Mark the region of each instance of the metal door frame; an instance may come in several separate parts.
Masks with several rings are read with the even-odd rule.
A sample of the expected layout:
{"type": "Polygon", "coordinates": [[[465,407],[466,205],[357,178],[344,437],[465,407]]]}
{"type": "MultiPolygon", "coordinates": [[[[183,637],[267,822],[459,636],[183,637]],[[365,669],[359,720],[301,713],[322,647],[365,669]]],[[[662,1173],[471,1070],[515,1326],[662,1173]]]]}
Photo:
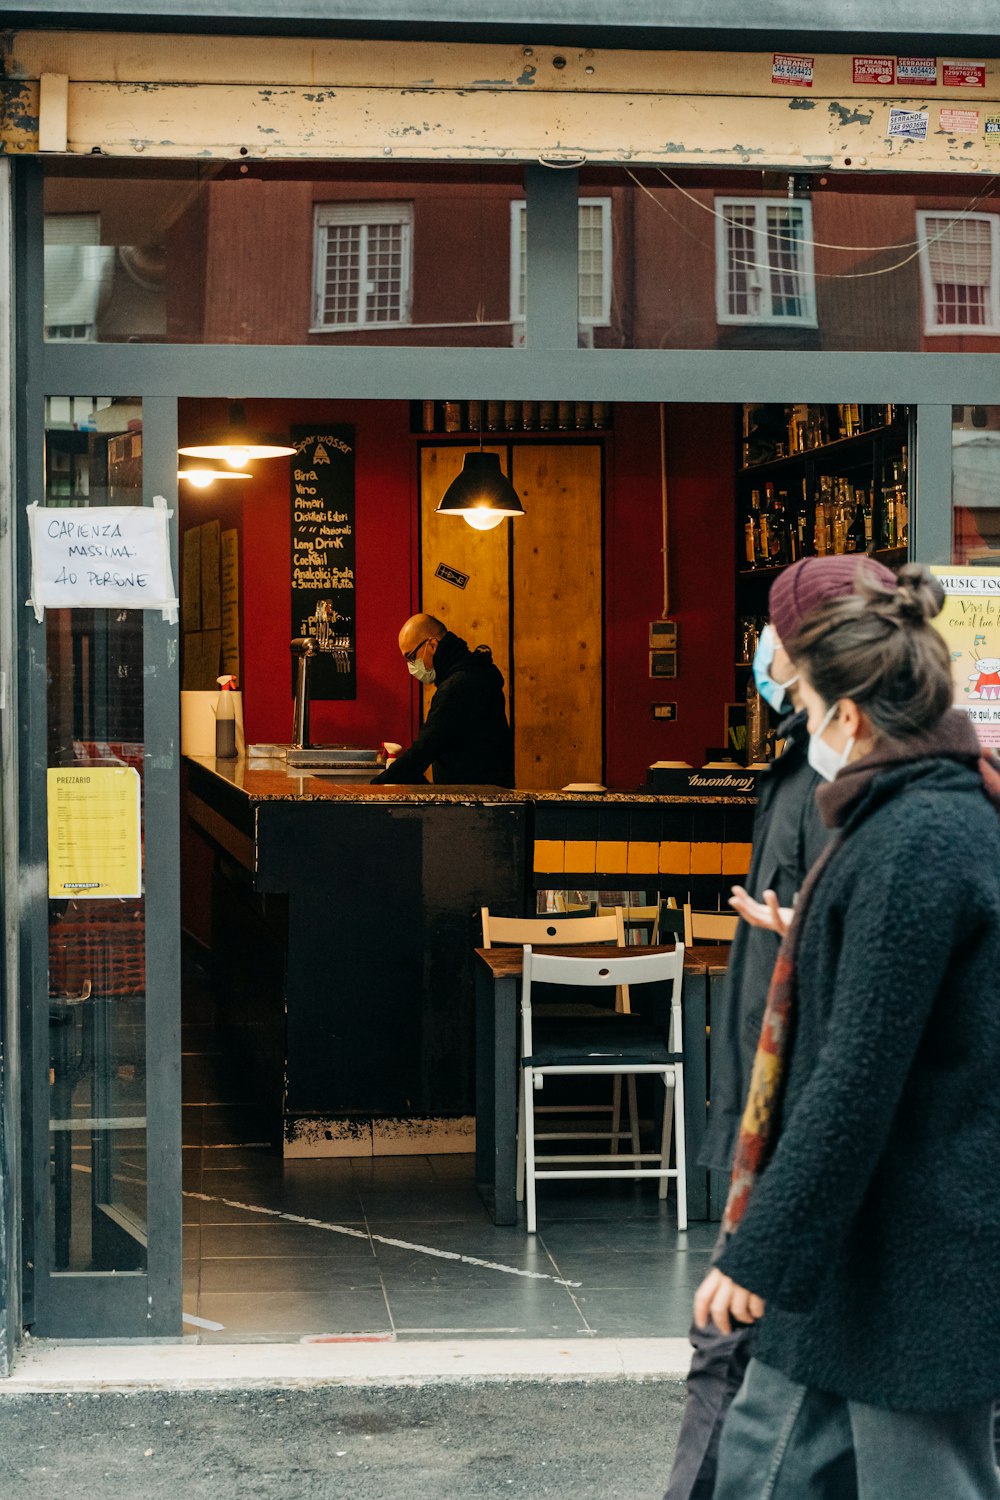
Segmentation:
{"type": "Polygon", "coordinates": [[[587,350],[577,348],[577,172],[530,166],[524,171],[528,214],[527,296],[530,309],[526,349],[50,344],[43,343],[42,163],[17,160],[14,166],[17,258],[17,391],[15,428],[17,564],[10,629],[16,637],[20,794],[19,833],[22,1075],[8,1080],[23,1100],[24,1322],[60,1336],[179,1336],[181,1325],[181,1243],[178,629],[147,613],[145,629],[146,838],[156,857],[147,864],[147,1150],[149,1251],[146,1273],[52,1275],[48,1259],[48,1080],[48,1026],[32,1026],[32,1011],[48,1001],[45,790],[46,670],[44,633],[21,603],[28,592],[28,552],[21,506],[41,495],[45,395],[130,394],[142,400],[144,503],[160,493],[176,504],[177,401],[183,397],[316,399],[447,399],[458,389],[484,391],[497,398],[738,404],[746,400],[811,403],[891,401],[917,408],[914,513],[910,554],[925,562],[948,562],[951,554],[951,403],[1000,404],[1000,357],[983,355],[662,350],[587,350]]]}

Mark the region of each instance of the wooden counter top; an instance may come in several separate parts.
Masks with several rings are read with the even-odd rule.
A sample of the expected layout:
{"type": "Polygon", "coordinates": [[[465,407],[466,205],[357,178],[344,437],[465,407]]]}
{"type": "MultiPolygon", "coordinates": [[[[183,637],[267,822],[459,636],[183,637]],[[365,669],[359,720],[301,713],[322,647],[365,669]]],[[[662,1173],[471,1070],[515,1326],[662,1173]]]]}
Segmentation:
{"type": "MultiPolygon", "coordinates": [[[[688,805],[703,802],[699,797],[656,793],[645,790],[586,793],[555,790],[520,790],[483,786],[383,785],[373,786],[360,779],[346,778],[338,782],[334,770],[318,774],[306,768],[290,773],[282,759],[256,759],[218,760],[213,757],[187,756],[188,763],[218,778],[220,782],[245,794],[251,805],[268,802],[337,801],[416,804],[421,805],[552,803],[603,805],[647,803],[688,805]]],[[[745,799],[721,797],[712,799],[712,806],[743,805],[745,799]]]]}
{"type": "Polygon", "coordinates": [[[417,804],[468,804],[515,803],[530,800],[530,794],[489,786],[444,787],[403,785],[371,785],[359,779],[337,780],[335,773],[316,774],[308,769],[289,771],[282,760],[256,759],[218,760],[213,757],[188,757],[189,763],[245,795],[250,803],[320,801],[338,801],[417,804]]]}

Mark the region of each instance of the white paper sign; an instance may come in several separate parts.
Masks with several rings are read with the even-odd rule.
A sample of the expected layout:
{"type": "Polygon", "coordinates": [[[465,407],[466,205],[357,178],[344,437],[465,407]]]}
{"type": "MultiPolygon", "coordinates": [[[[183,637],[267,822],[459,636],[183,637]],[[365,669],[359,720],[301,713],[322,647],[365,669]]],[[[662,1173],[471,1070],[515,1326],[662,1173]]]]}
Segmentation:
{"type": "Polygon", "coordinates": [[[33,504],[27,506],[32,572],[30,604],[40,622],[45,609],[84,607],[158,609],[170,623],[176,622],[178,605],[171,567],[168,526],[171,515],[164,498],[157,495],[152,506],[68,507],[44,507],[33,504]]]}

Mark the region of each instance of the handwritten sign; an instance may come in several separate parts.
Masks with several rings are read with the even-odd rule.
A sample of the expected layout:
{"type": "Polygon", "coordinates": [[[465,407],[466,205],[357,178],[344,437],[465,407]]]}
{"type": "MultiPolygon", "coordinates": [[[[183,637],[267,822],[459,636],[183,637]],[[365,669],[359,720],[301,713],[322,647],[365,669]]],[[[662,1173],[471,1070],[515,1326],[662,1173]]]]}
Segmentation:
{"type": "Polygon", "coordinates": [[[330,425],[319,431],[313,427],[292,428],[291,439],[297,450],[291,461],[291,614],[293,635],[315,635],[321,648],[310,664],[311,699],[352,699],[356,697],[355,496],[355,438],[352,426],[330,425]]]}
{"type": "Polygon", "coordinates": [[[53,898],[97,899],[141,897],[140,778],[136,768],[128,766],[101,767],[82,765],[47,770],[47,812],[49,895],[53,898]]]}
{"type": "Polygon", "coordinates": [[[46,608],[110,608],[159,609],[171,624],[177,620],[178,605],[171,566],[168,529],[172,514],[162,497],[156,497],[153,506],[45,507],[32,504],[27,507],[32,568],[31,603],[40,622],[46,608]]]}

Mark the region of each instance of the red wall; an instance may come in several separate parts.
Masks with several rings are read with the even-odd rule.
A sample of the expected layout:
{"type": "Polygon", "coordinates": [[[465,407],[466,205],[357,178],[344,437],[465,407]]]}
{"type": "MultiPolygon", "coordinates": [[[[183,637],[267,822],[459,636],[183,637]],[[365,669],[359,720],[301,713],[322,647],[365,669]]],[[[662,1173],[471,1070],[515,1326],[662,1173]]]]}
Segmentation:
{"type": "Polygon", "coordinates": [[[663,585],[659,407],[652,405],[615,406],[613,461],[609,464],[605,554],[606,622],[606,781],[610,787],[634,787],[644,783],[648,766],[658,758],[702,763],[706,746],[724,744],[724,705],[734,692],[734,508],[735,412],[730,406],[668,405],[666,409],[667,498],[669,523],[669,618],[678,623],[678,678],[651,680],[648,662],[648,625],[663,614],[663,585]],[[650,710],[653,702],[676,702],[677,722],[653,721],[650,710]]]}
{"type": "MultiPolygon", "coordinates": [[[[387,738],[406,742],[411,737],[416,696],[398,654],[397,632],[412,610],[415,515],[407,403],[247,401],[247,421],[260,430],[287,434],[291,425],[334,422],[354,425],[356,442],[357,699],[343,702],[315,701],[312,706],[311,729],[313,740],[372,746],[387,738]]],[[[242,486],[241,597],[244,713],[249,742],[289,742],[292,727],[290,557],[290,498],[288,461],[279,459],[257,462],[254,480],[242,486]]],[[[182,402],[182,435],[209,418],[225,419],[225,402],[182,402]]],[[[181,525],[192,524],[195,505],[204,505],[203,520],[211,514],[208,503],[183,498],[181,525]]]]}
{"type": "MultiPolygon", "coordinates": [[[[675,758],[701,764],[706,746],[723,742],[723,704],[733,696],[734,618],[734,413],[724,406],[668,406],[666,431],[670,554],[670,614],[679,626],[679,677],[655,682],[648,676],[648,627],[662,612],[660,433],[657,405],[616,405],[607,461],[604,564],[605,586],[606,780],[611,787],[640,786],[652,760],[675,758]],[[674,724],[652,721],[650,704],[676,701],[679,713],[674,724]]],[[[398,657],[398,626],[417,608],[415,457],[405,402],[247,402],[248,421],[263,430],[287,433],[291,425],[313,422],[352,423],[356,433],[358,692],[356,701],[313,703],[312,738],[374,746],[386,738],[408,743],[416,727],[417,697],[398,657]]],[[[240,502],[228,501],[224,524],[240,524],[232,506],[242,507],[241,554],[244,713],[250,742],[287,742],[292,728],[289,479],[285,460],[258,462],[253,482],[240,486],[240,502]]],[[[181,421],[184,436],[210,418],[225,418],[225,402],[182,402],[181,421]]],[[[181,502],[181,529],[220,513],[218,502],[185,494],[181,502]]]]}

